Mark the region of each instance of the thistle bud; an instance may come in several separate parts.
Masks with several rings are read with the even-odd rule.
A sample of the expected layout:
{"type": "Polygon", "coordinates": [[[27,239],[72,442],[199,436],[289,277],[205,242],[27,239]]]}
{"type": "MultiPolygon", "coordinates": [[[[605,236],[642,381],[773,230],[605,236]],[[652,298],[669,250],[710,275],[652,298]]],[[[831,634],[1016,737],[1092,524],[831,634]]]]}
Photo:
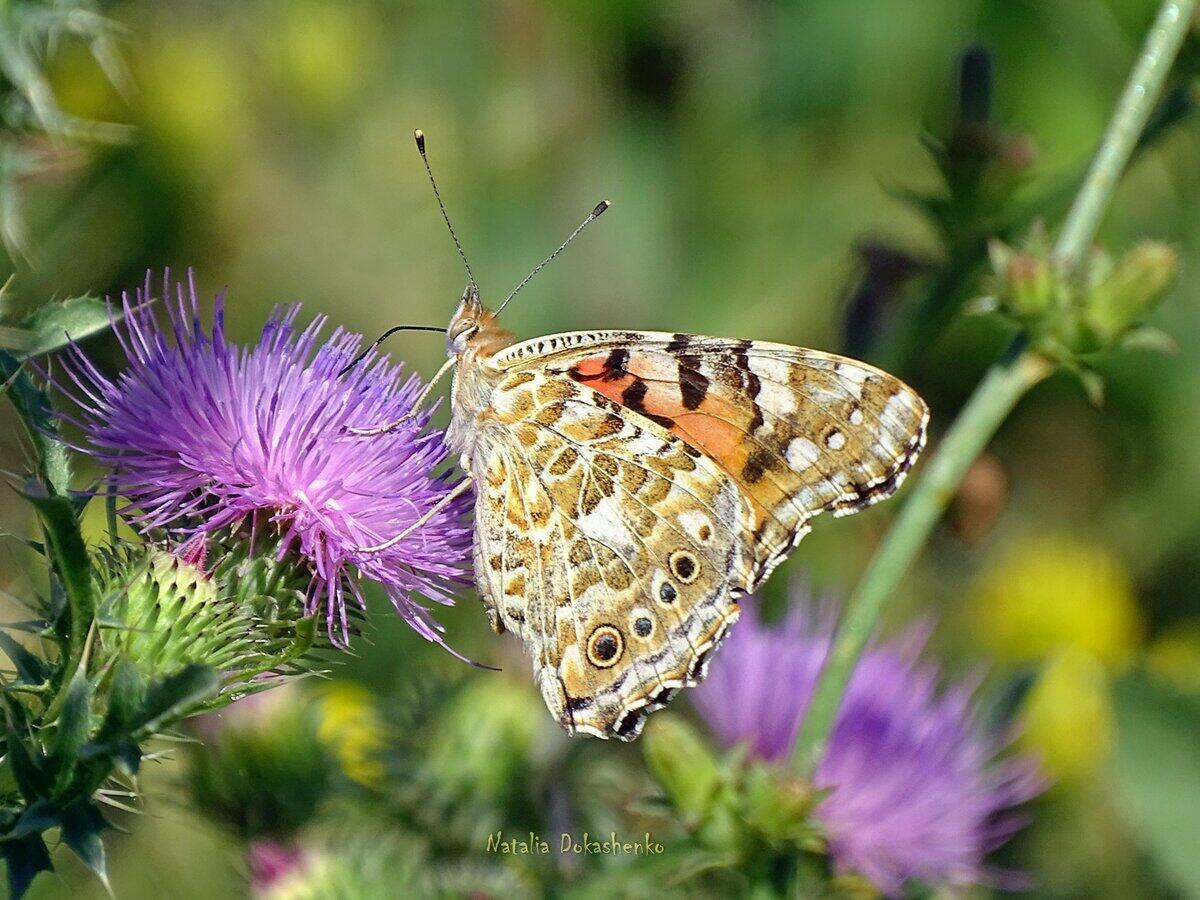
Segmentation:
{"type": "Polygon", "coordinates": [[[449,708],[437,723],[430,738],[428,762],[432,776],[451,794],[461,797],[475,795],[499,800],[522,783],[522,773],[527,771],[535,737],[544,720],[540,699],[531,691],[518,688],[504,678],[488,678],[467,683],[449,702],[449,708]]]}
{"type": "Polygon", "coordinates": [[[711,811],[722,781],[717,759],[694,730],[683,720],[668,713],[656,716],[643,739],[646,762],[651,773],[675,808],[680,812],[685,820],[696,822],[704,817],[711,811]]]}
{"type": "Polygon", "coordinates": [[[431,858],[425,842],[397,834],[380,833],[379,828],[341,827],[336,834],[319,837],[310,835],[299,841],[256,840],[249,846],[250,896],[255,900],[327,900],[331,898],[367,898],[396,896],[485,898],[534,896],[539,893],[530,871],[485,859],[468,866],[431,858]]]}
{"type": "Polygon", "coordinates": [[[1175,281],[1179,267],[1178,255],[1174,249],[1162,242],[1146,241],[1131,248],[1102,280],[1090,290],[1087,303],[1087,319],[1101,341],[1108,343],[1116,341],[1153,309],[1175,281]]]}
{"type": "Polygon", "coordinates": [[[789,843],[807,849],[817,849],[821,843],[817,830],[808,817],[820,795],[809,785],[776,766],[753,762],[743,774],[741,797],[743,816],[747,824],[769,844],[789,843]]]}
{"type": "Polygon", "coordinates": [[[288,840],[313,819],[319,805],[331,790],[336,766],[331,750],[318,734],[319,718],[312,704],[304,702],[294,682],[244,699],[195,721],[201,742],[191,750],[188,781],[195,803],[211,817],[244,839],[288,840]]]}
{"type": "Polygon", "coordinates": [[[174,675],[190,665],[201,665],[220,674],[223,693],[211,705],[219,705],[260,688],[251,681],[266,670],[285,670],[311,643],[311,622],[303,618],[303,600],[278,563],[261,557],[240,559],[220,548],[221,560],[210,573],[199,567],[205,553],[190,544],[181,556],[153,546],[119,547],[104,554],[99,569],[98,647],[93,660],[101,670],[124,660],[147,683],[174,675]]]}
{"type": "Polygon", "coordinates": [[[254,645],[246,640],[253,630],[251,617],[236,599],[222,596],[221,586],[192,564],[154,547],[122,560],[110,556],[111,567],[106,568],[99,613],[101,654],[111,658],[126,658],[147,678],[169,675],[190,663],[201,663],[223,671],[247,666],[254,657],[254,645]]]}
{"type": "Polygon", "coordinates": [[[257,900],[272,900],[276,898],[301,897],[327,865],[327,860],[319,853],[293,842],[283,842],[270,839],[253,840],[247,851],[247,865],[250,876],[250,895],[257,900]]]}
{"type": "Polygon", "coordinates": [[[1016,248],[994,239],[988,248],[994,274],[989,285],[993,295],[988,306],[1008,315],[1029,333],[1036,348],[1044,355],[1081,372],[1087,372],[1085,358],[1108,349],[1138,345],[1157,347],[1169,346],[1168,340],[1139,324],[1174,282],[1178,271],[1177,252],[1163,243],[1148,241],[1134,247],[1116,262],[1103,248],[1095,248],[1078,265],[1070,266],[1056,257],[1041,226],[1037,225],[1016,248]]]}

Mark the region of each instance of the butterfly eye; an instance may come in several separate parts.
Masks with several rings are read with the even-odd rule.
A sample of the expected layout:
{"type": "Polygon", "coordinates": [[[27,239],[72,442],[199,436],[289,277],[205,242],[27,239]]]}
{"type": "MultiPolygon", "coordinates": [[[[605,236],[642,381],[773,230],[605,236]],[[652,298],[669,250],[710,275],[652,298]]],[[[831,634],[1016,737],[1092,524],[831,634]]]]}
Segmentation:
{"type": "Polygon", "coordinates": [[[470,339],[479,329],[478,323],[468,320],[464,320],[454,325],[448,335],[451,348],[456,352],[462,352],[466,347],[467,343],[470,339]]]}

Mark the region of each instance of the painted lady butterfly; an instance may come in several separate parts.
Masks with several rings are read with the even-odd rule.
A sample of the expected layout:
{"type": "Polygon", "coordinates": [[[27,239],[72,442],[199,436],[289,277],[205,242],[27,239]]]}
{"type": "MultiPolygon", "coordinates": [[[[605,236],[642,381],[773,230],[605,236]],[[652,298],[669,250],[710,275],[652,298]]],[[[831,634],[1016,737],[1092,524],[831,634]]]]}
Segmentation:
{"type": "MultiPolygon", "coordinates": [[[[654,332],[600,331],[559,334],[518,343],[481,303],[473,276],[447,329],[449,360],[425,391],[453,369],[452,418],[447,437],[476,491],[474,560],[477,582],[492,628],[520,636],[532,658],[535,678],[551,712],[567,732],[630,740],[639,734],[646,715],[704,677],[707,663],[739,612],[738,597],[757,588],[809,530],[812,518],[826,510],[840,517],[894,494],[923,447],[929,411],[919,395],[897,379],[866,364],[836,355],[773,343],[654,332]]],[[[607,208],[603,202],[571,237],[607,208]]]]}

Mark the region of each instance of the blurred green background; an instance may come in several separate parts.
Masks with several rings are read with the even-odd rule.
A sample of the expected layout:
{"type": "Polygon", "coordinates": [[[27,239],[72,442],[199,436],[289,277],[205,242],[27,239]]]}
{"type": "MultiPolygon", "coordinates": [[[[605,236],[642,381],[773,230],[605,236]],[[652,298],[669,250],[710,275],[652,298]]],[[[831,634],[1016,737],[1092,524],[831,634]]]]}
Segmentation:
{"type": "MultiPolygon", "coordinates": [[[[15,273],[4,302],[29,309],[50,297],[113,293],[140,283],[146,269],[194,267],[204,293],[229,285],[228,320],[235,337],[252,338],[272,304],[294,301],[368,335],[397,323],[444,324],[465,282],[411,140],[414,127],[426,131],[432,167],[487,299],[497,301],[604,196],[614,207],[513,303],[505,317],[519,336],[610,326],[720,334],[856,352],[895,369],[931,400],[934,444],[1010,332],[989,317],[959,317],[915,336],[906,328],[953,249],[903,194],[939,190],[939,173],[919,137],[955,128],[960,55],[979,47],[991,58],[991,117],[1019,154],[1020,179],[1005,205],[1023,223],[1042,213],[1054,224],[1099,137],[1157,4],[1148,0],[699,0],[695,2],[504,2],[479,4],[251,1],[118,3],[103,10],[129,31],[118,41],[137,89],[126,99],[100,73],[86,43],[65,38],[44,65],[64,112],[137,127],[131,143],[99,147],[38,138],[25,147],[45,164],[15,182],[27,250],[0,264],[0,274],[15,273]],[[879,308],[878,326],[865,335],[846,310],[879,308]]],[[[1003,863],[1033,871],[1037,896],[1200,896],[1200,468],[1200,118],[1183,115],[1141,152],[1121,186],[1100,238],[1116,251],[1145,236],[1169,240],[1182,254],[1182,277],[1153,320],[1180,344],[1173,356],[1132,350],[1106,362],[1107,402],[1093,407],[1073,377],[1058,374],[1024,401],[968,477],[949,517],[893,605],[893,627],[929,611],[940,622],[934,648],[952,672],[989,671],[988,708],[1021,724],[1021,745],[1041,753],[1056,783],[1032,807],[1033,823],[1003,854],[1003,863]]],[[[354,656],[332,663],[341,688],[322,715],[360,715],[366,743],[399,746],[385,779],[404,781],[406,753],[450,754],[458,739],[502,769],[491,773],[500,823],[518,830],[530,819],[512,785],[555,777],[549,761],[578,757],[634,794],[641,765],[636,748],[567,744],[544,715],[514,641],[493,637],[472,596],[442,615],[452,645],[505,673],[470,672],[378,609],[354,656]],[[477,747],[485,730],[503,749],[477,747]]],[[[129,833],[112,836],[112,881],[122,897],[222,897],[244,892],[245,868],[236,839],[188,809],[179,765],[169,762],[148,772],[145,814],[117,816],[129,833]]],[[[850,587],[894,510],[889,503],[851,520],[822,522],[771,583],[776,602],[789,576],[836,594],[850,587]]],[[[103,896],[102,888],[64,857],[59,878],[38,882],[34,896],[103,896]]],[[[440,338],[406,334],[389,346],[427,376],[444,356],[440,338]]],[[[19,554],[0,551],[0,587],[10,596],[30,589],[19,554]]],[[[1172,84],[1185,107],[1197,91],[1195,36],[1172,84]]],[[[7,409],[0,420],[0,466],[15,471],[23,459],[7,409]]],[[[0,518],[3,531],[28,534],[27,508],[6,498],[0,518]]],[[[968,265],[956,283],[960,301],[983,292],[983,265],[968,265]]]]}

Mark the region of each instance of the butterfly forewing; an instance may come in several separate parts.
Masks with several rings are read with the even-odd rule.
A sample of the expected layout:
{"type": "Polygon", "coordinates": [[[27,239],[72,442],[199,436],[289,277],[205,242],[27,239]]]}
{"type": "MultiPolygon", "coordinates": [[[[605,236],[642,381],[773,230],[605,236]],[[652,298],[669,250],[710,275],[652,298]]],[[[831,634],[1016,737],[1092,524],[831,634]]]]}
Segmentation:
{"type": "Polygon", "coordinates": [[[761,581],[807,532],[810,517],[827,510],[838,516],[854,512],[893,494],[923,447],[928,411],[919,396],[896,378],[863,363],[830,354],[779,344],[664,333],[593,332],[552,336],[514,345],[497,355],[496,363],[512,372],[532,370],[582,383],[619,405],[626,415],[636,415],[675,435],[715,462],[746,496],[753,510],[756,566],[750,587],[761,581]]]}

